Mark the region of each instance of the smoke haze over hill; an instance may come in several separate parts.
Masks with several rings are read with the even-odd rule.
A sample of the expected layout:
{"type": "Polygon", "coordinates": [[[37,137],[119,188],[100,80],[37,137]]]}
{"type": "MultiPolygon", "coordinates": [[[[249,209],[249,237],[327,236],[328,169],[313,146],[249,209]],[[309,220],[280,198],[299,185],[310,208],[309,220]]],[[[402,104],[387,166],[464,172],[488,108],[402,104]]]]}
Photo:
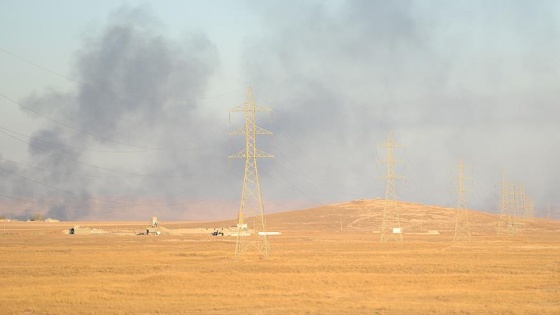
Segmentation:
{"type": "MultiPolygon", "coordinates": [[[[31,92],[20,103],[26,116],[37,125],[27,137],[2,128],[8,140],[26,146],[26,158],[15,162],[0,152],[1,189],[6,201],[18,204],[12,214],[27,215],[39,211],[61,219],[116,217],[140,218],[161,211],[169,218],[197,219],[235,216],[241,188],[243,161],[232,161],[229,169],[227,156],[243,149],[242,139],[228,139],[228,132],[243,123],[242,117],[232,116],[233,126],[228,124],[228,110],[244,101],[244,86],[253,85],[257,102],[274,110],[272,117],[259,116],[259,124],[274,132],[274,137],[259,137],[258,146],[276,157],[260,164],[265,204],[271,212],[363,198],[384,197],[383,144],[390,130],[402,148],[397,149],[397,173],[407,178],[399,182],[398,193],[402,200],[448,206],[456,204],[456,166],[461,158],[469,165],[469,206],[497,213],[502,171],[506,167],[510,179],[526,186],[528,194],[534,197],[538,215],[545,215],[549,201],[554,209],[560,202],[556,189],[560,172],[553,159],[560,153],[560,129],[556,120],[560,115],[558,77],[560,66],[560,7],[555,1],[531,3],[520,1],[445,3],[426,1],[288,1],[246,2],[245,13],[258,21],[249,29],[235,29],[244,33],[238,61],[221,37],[212,37],[203,29],[186,29],[180,37],[168,35],[165,18],[158,16],[157,5],[114,8],[102,26],[96,27],[84,37],[72,56],[71,89],[52,87],[31,92]],[[243,88],[233,91],[222,85],[231,63],[240,64],[240,72],[225,81],[238,81],[243,88]]],[[[216,27],[226,33],[226,26],[213,25],[211,35],[216,27]]]]}

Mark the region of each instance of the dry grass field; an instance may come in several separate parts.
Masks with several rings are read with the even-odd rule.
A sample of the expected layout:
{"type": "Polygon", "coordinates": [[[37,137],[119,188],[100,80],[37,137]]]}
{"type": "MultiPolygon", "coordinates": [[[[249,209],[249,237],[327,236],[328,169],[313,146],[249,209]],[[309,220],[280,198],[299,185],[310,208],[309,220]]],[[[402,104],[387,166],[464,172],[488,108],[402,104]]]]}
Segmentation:
{"type": "MultiPolygon", "coordinates": [[[[362,200],[327,207],[268,215],[267,221],[271,231],[282,231],[283,235],[270,237],[272,256],[268,259],[253,255],[234,258],[235,238],[205,234],[193,234],[150,236],[124,235],[123,231],[143,231],[148,222],[82,222],[78,224],[104,230],[111,233],[88,235],[70,235],[62,233],[76,223],[0,222],[0,306],[3,314],[51,314],[74,313],[97,314],[363,314],[560,314],[560,221],[527,220],[519,237],[496,237],[497,216],[471,211],[473,238],[471,242],[453,243],[454,211],[450,209],[402,203],[403,243],[379,243],[378,227],[383,201],[362,200]],[[438,230],[441,234],[426,234],[427,230],[438,230]]],[[[168,229],[229,226],[234,221],[209,223],[161,222],[168,229]]]]}

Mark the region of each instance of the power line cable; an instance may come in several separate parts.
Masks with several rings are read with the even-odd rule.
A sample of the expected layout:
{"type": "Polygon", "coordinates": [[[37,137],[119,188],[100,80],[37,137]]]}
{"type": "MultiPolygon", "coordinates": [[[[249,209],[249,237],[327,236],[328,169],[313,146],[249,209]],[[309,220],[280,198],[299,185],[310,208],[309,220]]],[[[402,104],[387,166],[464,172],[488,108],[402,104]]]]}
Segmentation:
{"type": "MultiPolygon", "coordinates": [[[[29,177],[23,176],[15,172],[8,170],[1,166],[0,167],[0,171],[10,174],[22,179],[54,190],[67,194],[75,198],[82,199],[82,197],[76,195],[76,193],[67,190],[51,185],[47,184],[29,177]]],[[[118,205],[141,206],[151,206],[155,207],[160,206],[177,206],[181,205],[190,204],[190,203],[165,204],[144,204],[134,203],[114,201],[115,200],[101,199],[87,196],[86,199],[99,202],[110,203],[118,205]]],[[[195,202],[201,202],[201,200],[195,202]]]]}
{"type": "Polygon", "coordinates": [[[84,165],[101,170],[109,172],[116,173],[124,175],[131,177],[176,177],[179,175],[171,176],[167,175],[147,174],[140,174],[120,171],[103,167],[93,164],[84,162],[77,159],[60,153],[44,147],[40,145],[34,144],[18,138],[8,133],[4,132],[1,129],[0,132],[21,142],[44,151],[48,151],[53,153],[55,155],[64,159],[73,161],[73,162],[84,165]]]}
{"type": "Polygon", "coordinates": [[[33,199],[32,199],[17,197],[1,194],[0,193],[0,197],[2,197],[17,200],[27,202],[39,204],[41,203],[37,201],[33,199]]]}
{"type": "MultiPolygon", "coordinates": [[[[441,195],[441,191],[435,188],[431,182],[425,181],[422,182],[422,185],[419,185],[414,179],[415,177],[418,178],[423,178],[420,173],[419,174],[417,170],[418,168],[409,157],[406,151],[405,149],[404,154],[404,156],[406,160],[406,163],[410,165],[412,167],[410,168],[406,168],[407,172],[409,169],[413,171],[415,176],[410,177],[412,184],[418,189],[422,188],[427,190],[434,195],[441,195]]],[[[448,204],[452,206],[453,202],[450,195],[446,194],[445,200],[448,204]]]]}
{"type": "MultiPolygon", "coordinates": [[[[54,146],[73,149],[74,150],[94,152],[107,153],[135,153],[150,152],[154,152],[158,150],[132,150],[128,151],[110,150],[106,150],[92,149],[80,147],[70,146],[52,142],[40,139],[35,138],[35,140],[49,145],[54,146]]],[[[23,137],[28,138],[32,138],[32,136],[25,134],[0,126],[0,132],[4,134],[8,135],[7,132],[23,137]]]]}
{"type": "MultiPolygon", "coordinates": [[[[54,146],[65,148],[69,148],[74,150],[91,152],[108,153],[143,153],[147,152],[154,153],[152,152],[171,151],[197,151],[205,149],[216,148],[220,146],[193,147],[172,149],[152,150],[145,150],[147,149],[139,150],[130,150],[126,151],[120,150],[110,150],[92,149],[88,148],[71,146],[52,142],[36,138],[33,140],[45,143],[49,145],[54,146]]],[[[6,132],[12,133],[26,138],[32,138],[32,136],[25,134],[0,126],[0,133],[6,134],[6,132]],[[4,132],[1,131],[4,130],[4,132]]]]}
{"type": "MultiPolygon", "coordinates": [[[[276,152],[294,168],[297,172],[297,173],[302,175],[309,181],[313,184],[322,189],[328,188],[327,187],[320,183],[316,181],[316,179],[311,176],[300,168],[285,155],[279,150],[278,150],[274,152],[276,152]]],[[[282,163],[278,162],[276,163],[281,166],[285,169],[290,169],[283,166],[282,163]]],[[[278,149],[277,147],[274,148],[278,149]]]]}
{"type": "MultiPolygon", "coordinates": [[[[325,174],[327,174],[338,177],[338,178],[343,177],[347,178],[358,179],[358,180],[367,178],[369,176],[364,174],[360,176],[351,175],[347,173],[345,174],[339,173],[334,171],[330,168],[325,166],[319,161],[308,154],[298,146],[283,132],[279,130],[278,134],[290,143],[291,147],[292,146],[306,158],[311,162],[311,165],[316,166],[326,171],[325,174]]],[[[277,125],[275,126],[279,129],[277,125]]]]}
{"type": "Polygon", "coordinates": [[[0,160],[5,162],[12,163],[27,168],[31,168],[46,171],[53,173],[55,173],[67,175],[76,177],[80,177],[103,178],[122,178],[131,177],[129,176],[112,176],[106,175],[108,176],[100,175],[93,175],[75,174],[73,173],[56,170],[46,168],[37,166],[34,166],[14,161],[6,159],[0,157],[0,160]]]}
{"type": "Polygon", "coordinates": [[[116,144],[125,145],[138,148],[149,150],[161,150],[162,148],[149,147],[128,143],[121,141],[97,135],[80,129],[61,121],[46,115],[27,106],[18,102],[7,96],[1,93],[0,92],[0,96],[17,105],[33,113],[38,115],[67,128],[79,133],[95,138],[99,139],[116,144]]]}
{"type": "MultiPolygon", "coordinates": [[[[116,144],[129,146],[150,151],[168,151],[179,150],[175,148],[159,147],[151,147],[142,145],[134,144],[102,136],[80,129],[60,120],[54,118],[50,116],[44,114],[9,97],[4,94],[0,93],[0,96],[4,98],[12,103],[17,105],[31,112],[49,120],[76,132],[87,136],[93,138],[99,139],[108,142],[116,144]]],[[[193,148],[194,150],[199,148],[193,148]]],[[[191,149],[187,148],[186,150],[191,149]]]]}
{"type": "MultiPolygon", "coordinates": [[[[109,91],[114,93],[117,95],[129,98],[139,99],[140,97],[122,94],[112,89],[102,88],[94,84],[67,76],[55,71],[40,65],[30,60],[20,56],[12,52],[0,47],[0,51],[11,56],[31,65],[45,71],[57,76],[61,77],[69,81],[101,91],[109,91]]],[[[235,89],[220,94],[206,97],[199,98],[169,99],[165,99],[149,98],[143,97],[140,99],[147,99],[157,101],[173,102],[196,101],[202,101],[212,99],[229,95],[243,91],[243,89],[235,89]]]]}
{"type": "MultiPolygon", "coordinates": [[[[279,175],[288,185],[292,187],[292,189],[300,193],[311,201],[320,205],[323,205],[323,203],[310,196],[304,191],[298,187],[291,181],[281,172],[277,171],[274,172],[279,175]]],[[[278,182],[280,182],[277,177],[274,176],[270,173],[266,174],[274,180],[278,182]]]]}
{"type": "Polygon", "coordinates": [[[268,203],[270,203],[275,204],[275,205],[280,207],[282,209],[278,209],[281,211],[285,210],[289,208],[288,206],[284,204],[271,199],[266,198],[262,198],[268,203]]]}

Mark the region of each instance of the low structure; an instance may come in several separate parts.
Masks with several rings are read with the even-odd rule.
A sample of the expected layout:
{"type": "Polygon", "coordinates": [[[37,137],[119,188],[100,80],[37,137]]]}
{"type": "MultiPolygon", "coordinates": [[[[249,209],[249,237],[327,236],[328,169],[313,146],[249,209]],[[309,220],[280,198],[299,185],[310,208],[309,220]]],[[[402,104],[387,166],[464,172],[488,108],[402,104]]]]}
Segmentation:
{"type": "Polygon", "coordinates": [[[258,232],[258,235],[263,236],[273,236],[282,235],[282,232],[271,232],[273,231],[268,232],[262,231],[263,232],[258,232]]]}
{"type": "Polygon", "coordinates": [[[86,227],[82,227],[79,225],[75,225],[75,226],[71,228],[68,230],[68,234],[73,235],[84,235],[99,234],[103,234],[108,233],[108,232],[104,230],[86,227]]]}
{"type": "Polygon", "coordinates": [[[161,233],[160,224],[157,217],[152,217],[151,219],[150,226],[146,228],[146,234],[144,235],[155,235],[159,236],[161,233]]]}

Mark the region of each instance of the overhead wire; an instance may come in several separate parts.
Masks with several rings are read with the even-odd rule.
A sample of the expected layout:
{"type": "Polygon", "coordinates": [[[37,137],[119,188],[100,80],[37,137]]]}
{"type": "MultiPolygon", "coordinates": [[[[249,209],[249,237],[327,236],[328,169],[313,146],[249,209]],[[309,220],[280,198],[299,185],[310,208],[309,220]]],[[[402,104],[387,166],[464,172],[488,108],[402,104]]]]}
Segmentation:
{"type": "MultiPolygon", "coordinates": [[[[112,150],[96,149],[92,149],[84,147],[79,147],[57,143],[52,142],[48,141],[42,139],[34,138],[34,141],[42,142],[50,145],[58,147],[69,148],[75,150],[87,152],[110,153],[115,153],[119,154],[124,153],[147,153],[160,152],[183,151],[191,151],[217,148],[219,146],[215,145],[200,147],[189,147],[181,148],[175,147],[175,149],[166,149],[154,150],[150,149],[134,150],[112,150]]],[[[0,126],[0,133],[6,134],[6,132],[18,135],[19,136],[31,139],[33,136],[29,135],[7,128],[0,126]]]]}
{"type": "MultiPolygon", "coordinates": [[[[276,174],[282,178],[293,190],[298,192],[311,201],[320,205],[323,205],[323,203],[312,197],[303,190],[301,189],[291,181],[281,172],[275,172],[275,174],[276,174]]],[[[268,176],[278,182],[283,182],[280,180],[278,180],[278,178],[274,176],[270,173],[268,176]]]]}
{"type": "Polygon", "coordinates": [[[470,174],[471,178],[466,178],[471,182],[470,187],[472,187],[470,195],[473,198],[467,201],[467,205],[469,205],[469,201],[474,206],[469,206],[470,209],[475,209],[483,211],[485,209],[484,208],[481,201],[479,197],[479,193],[477,192],[481,191],[479,186],[475,180],[474,179],[474,169],[471,167],[469,167],[470,170],[470,174]]]}
{"type": "MultiPolygon", "coordinates": [[[[29,107],[21,103],[16,101],[9,97],[1,93],[0,92],[0,96],[17,105],[27,110],[47,119],[63,126],[76,132],[87,136],[105,141],[116,144],[128,146],[137,148],[149,151],[171,151],[182,150],[177,148],[161,147],[152,147],[134,144],[129,143],[118,140],[115,140],[111,138],[101,136],[82,130],[62,121],[56,119],[44,114],[29,107]]],[[[183,150],[187,150],[191,149],[191,148],[182,149],[183,150]]],[[[193,148],[193,150],[199,148],[193,148]]]]}
{"type": "Polygon", "coordinates": [[[101,136],[82,130],[62,121],[59,120],[44,114],[25,105],[21,103],[16,101],[11,98],[0,92],[0,96],[17,105],[23,108],[28,111],[47,119],[58,124],[74,131],[85,135],[105,141],[117,144],[129,146],[143,149],[152,150],[160,150],[163,148],[150,147],[133,144],[101,136]]]}
{"type": "MultiPolygon", "coordinates": [[[[279,171],[273,166],[274,173],[278,175],[278,177],[269,172],[262,174],[285,186],[300,193],[307,198],[313,202],[322,204],[310,196],[304,191],[298,187],[283,174],[284,173],[279,171]]],[[[275,146],[272,146],[279,150],[274,153],[280,155],[294,167],[299,170],[299,168],[292,162],[275,146]]],[[[234,125],[231,121],[231,115],[230,117],[230,125],[234,127],[234,132],[241,129],[234,125]]],[[[275,160],[274,165],[278,164],[282,165],[275,160]]],[[[311,181],[316,184],[312,178],[311,181]]],[[[303,174],[305,172],[300,170],[303,174]]],[[[305,174],[308,178],[310,177],[306,174],[305,174]]]]}
{"type": "MultiPolygon", "coordinates": [[[[170,150],[170,148],[160,147],[154,147],[136,144],[131,143],[96,134],[79,128],[61,120],[54,118],[15,100],[4,93],[0,91],[0,96],[12,103],[17,105],[26,110],[71,130],[89,137],[96,138],[108,142],[148,150],[170,150]]],[[[68,77],[59,74],[54,71],[47,69],[7,51],[7,50],[0,48],[0,50],[17,57],[40,68],[61,76],[67,79],[72,80],[81,84],[92,85],[87,83],[72,79],[68,77]]],[[[193,99],[185,99],[182,101],[197,101],[230,95],[241,90],[237,89],[228,92],[205,98],[193,99]]]]}
{"type": "MultiPolygon", "coordinates": [[[[312,157],[303,150],[292,140],[290,138],[285,132],[279,131],[280,136],[282,137],[305,158],[310,161],[312,166],[315,166],[325,171],[324,174],[335,176],[339,178],[343,177],[347,179],[351,178],[361,180],[359,179],[364,179],[370,176],[365,174],[358,176],[347,173],[343,174],[335,171],[331,168],[324,166],[323,163],[312,157]]],[[[279,128],[278,124],[273,123],[275,127],[279,128]]]]}
{"type": "Polygon", "coordinates": [[[55,155],[62,158],[67,160],[71,160],[79,164],[86,165],[86,166],[109,172],[111,172],[129,176],[132,177],[173,177],[171,176],[160,176],[153,174],[141,174],[126,172],[121,171],[103,167],[93,164],[82,161],[76,158],[70,157],[68,156],[36,144],[34,144],[18,138],[8,133],[4,133],[1,129],[0,132],[21,142],[44,151],[50,151],[55,155]]]}
{"type": "Polygon", "coordinates": [[[41,203],[33,199],[17,197],[7,195],[3,194],[0,194],[0,197],[2,197],[17,200],[27,202],[39,204],[41,203]]]}
{"type": "MultiPolygon", "coordinates": [[[[434,187],[432,182],[427,181],[423,181],[421,186],[416,182],[415,178],[422,178],[421,174],[419,174],[417,170],[419,169],[409,157],[405,149],[404,154],[406,161],[406,163],[412,166],[410,169],[413,170],[415,176],[409,176],[410,181],[414,185],[416,190],[420,191],[422,186],[422,190],[427,188],[430,193],[435,196],[437,195],[441,195],[441,190],[439,190],[434,187]]],[[[447,204],[451,205],[453,203],[451,199],[451,195],[447,194],[446,193],[447,197],[443,199],[446,200],[447,204]]],[[[407,172],[410,168],[406,168],[407,172]]],[[[417,195],[415,196],[420,200],[417,195]]]]}
{"type": "MultiPolygon", "coordinates": [[[[88,148],[65,145],[44,140],[40,139],[34,138],[35,141],[43,142],[44,143],[53,146],[67,148],[80,151],[96,152],[103,153],[133,153],[154,152],[159,150],[145,150],[147,149],[139,150],[130,150],[126,151],[114,150],[110,150],[92,149],[88,148]]],[[[16,135],[27,138],[32,138],[32,136],[7,128],[0,126],[0,133],[7,135],[7,133],[15,134],[16,135]]]]}
{"type": "MultiPolygon", "coordinates": [[[[5,131],[5,130],[12,131],[2,127],[0,127],[0,134],[3,134],[17,141],[28,145],[28,147],[33,147],[43,151],[48,151],[61,158],[67,160],[93,168],[108,172],[120,174],[120,176],[109,176],[103,175],[85,176],[88,177],[103,177],[108,178],[131,177],[152,177],[156,178],[160,177],[167,178],[178,177],[182,176],[177,172],[174,172],[174,175],[148,174],[142,174],[131,172],[127,172],[110,168],[100,166],[95,164],[84,162],[77,158],[73,156],[69,156],[58,151],[53,149],[51,146],[45,146],[37,143],[33,143],[17,137],[5,131]]],[[[185,166],[193,166],[189,165],[178,165],[175,167],[181,168],[185,166]]],[[[75,147],[61,145],[61,147],[69,148],[73,148],[75,147]]],[[[208,147],[208,148],[218,147],[217,146],[208,147]]],[[[34,166],[25,165],[29,167],[33,167],[34,166]]],[[[206,172],[200,175],[208,174],[206,172]]],[[[190,174],[191,177],[194,174],[190,174]]]]}
{"type": "Polygon", "coordinates": [[[263,198],[265,202],[275,204],[277,206],[279,206],[280,210],[288,210],[290,207],[280,202],[267,198],[263,198]]]}
{"type": "Polygon", "coordinates": [[[278,150],[277,153],[280,156],[291,165],[291,167],[286,167],[282,164],[278,162],[277,164],[283,167],[286,170],[290,170],[290,168],[291,168],[297,171],[297,174],[303,175],[303,177],[316,186],[322,189],[326,189],[327,187],[323,184],[319,182],[314,178],[306,172],[300,168],[293,162],[284,154],[283,155],[282,151],[278,150]]]}
{"type": "MultiPolygon", "coordinates": [[[[286,186],[300,193],[305,197],[310,200],[323,206],[323,203],[312,197],[304,190],[299,187],[284,174],[289,173],[294,170],[296,174],[301,176],[314,185],[321,189],[322,193],[325,195],[333,195],[326,192],[326,186],[320,181],[315,178],[305,171],[284,154],[278,145],[274,144],[272,148],[276,149],[275,154],[281,157],[288,162],[291,166],[286,166],[276,160],[273,165],[279,165],[283,168],[285,172],[282,172],[273,167],[274,174],[278,175],[269,174],[270,177],[276,181],[282,183],[286,186]]],[[[305,152],[298,147],[290,138],[287,134],[280,132],[281,135],[297,150],[310,160],[314,162],[313,165],[322,165],[312,158],[305,152]]],[[[333,171],[325,167],[322,168],[327,169],[327,174],[332,175],[333,171]]],[[[340,177],[348,177],[348,174],[344,174],[336,176],[340,179],[340,177]]],[[[273,121],[273,125],[279,130],[281,129],[273,121]]]]}
{"type": "MultiPolygon", "coordinates": [[[[39,111],[17,101],[4,94],[0,93],[3,98],[19,106],[24,109],[58,124],[81,134],[100,139],[109,142],[138,148],[143,150],[126,151],[106,150],[100,150],[76,147],[52,143],[42,140],[38,141],[47,145],[68,148],[75,150],[95,152],[118,153],[135,153],[149,151],[155,151],[170,150],[169,148],[159,147],[154,147],[130,143],[98,135],[82,129],[78,128],[71,124],[44,114],[39,111]]],[[[0,50],[21,60],[41,69],[74,82],[101,90],[100,88],[92,84],[66,76],[21,57],[2,48],[0,50]]],[[[76,158],[75,162],[91,167],[128,176],[172,177],[170,176],[161,176],[153,174],[138,174],[119,171],[84,162],[76,158]]],[[[5,128],[0,127],[2,133],[12,138],[43,150],[54,151],[37,144],[31,145],[30,142],[13,135],[18,135],[21,137],[31,138],[30,136],[5,128]]],[[[238,89],[211,96],[199,98],[167,99],[160,101],[200,101],[224,96],[236,93],[240,90],[238,89]]],[[[66,193],[72,194],[72,192],[66,191],[55,186],[34,180],[35,179],[22,177],[27,180],[66,193]]],[[[2,159],[4,161],[14,163],[21,166],[35,168],[53,172],[53,170],[2,159]]],[[[131,205],[130,203],[123,203],[95,198],[88,198],[97,201],[131,205]]],[[[199,150],[204,148],[182,148],[178,150],[199,150]]],[[[62,158],[70,158],[59,153],[55,153],[62,158]]],[[[97,176],[93,175],[92,177],[117,177],[115,176],[97,176]]],[[[133,97],[138,98],[136,95],[126,97],[133,97]]],[[[157,205],[151,204],[147,206],[155,206],[157,205]]],[[[172,150],[177,151],[177,147],[172,150]]],[[[162,205],[169,206],[169,204],[163,204],[162,205]]],[[[159,100],[154,98],[153,100],[159,100]]]]}
{"type": "MultiPolygon", "coordinates": [[[[0,171],[5,173],[10,174],[24,180],[58,191],[69,195],[73,197],[78,199],[82,199],[82,197],[76,195],[76,193],[71,191],[66,190],[59,187],[42,182],[35,179],[24,176],[12,171],[8,170],[1,166],[0,167],[0,171]]],[[[117,205],[140,206],[173,206],[189,204],[190,203],[178,203],[174,204],[164,203],[157,204],[137,203],[123,202],[106,199],[103,199],[92,197],[87,196],[86,199],[99,202],[109,203],[117,205]]]]}
{"type": "Polygon", "coordinates": [[[227,92],[222,93],[206,97],[194,98],[187,98],[175,99],[169,98],[165,99],[151,98],[142,97],[127,95],[114,90],[113,89],[103,88],[89,82],[88,82],[64,75],[58,72],[48,68],[40,65],[26,58],[20,56],[4,48],[0,47],[0,51],[11,56],[31,65],[54,75],[65,79],[69,81],[101,91],[103,90],[112,92],[117,95],[129,98],[133,98],[138,99],[138,98],[154,100],[155,101],[175,102],[194,101],[200,101],[217,98],[229,95],[240,92],[240,89],[233,89],[227,92]]]}
{"type": "Polygon", "coordinates": [[[27,168],[31,168],[50,172],[51,173],[55,173],[67,175],[75,177],[80,177],[101,178],[118,178],[131,177],[129,176],[121,176],[99,175],[79,174],[57,170],[36,166],[34,166],[14,161],[6,159],[0,157],[0,160],[5,162],[12,163],[27,168]]]}

